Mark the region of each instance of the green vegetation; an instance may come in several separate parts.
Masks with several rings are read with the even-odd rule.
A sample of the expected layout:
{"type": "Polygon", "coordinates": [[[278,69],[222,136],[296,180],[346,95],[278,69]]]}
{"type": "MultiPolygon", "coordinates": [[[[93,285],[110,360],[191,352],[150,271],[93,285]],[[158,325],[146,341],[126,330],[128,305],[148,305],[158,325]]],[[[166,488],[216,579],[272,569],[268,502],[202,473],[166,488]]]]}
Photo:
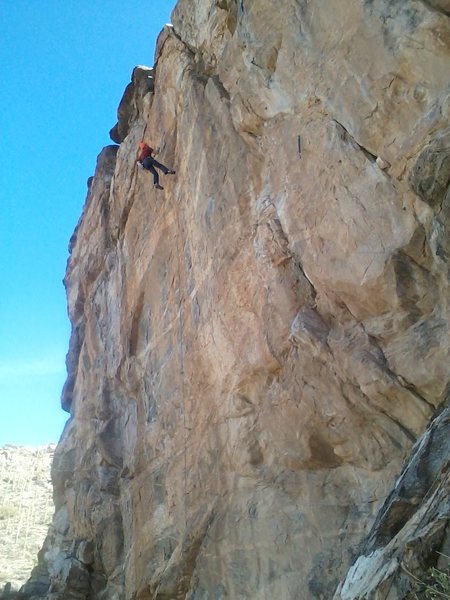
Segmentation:
{"type": "Polygon", "coordinates": [[[428,570],[427,575],[423,581],[415,577],[414,578],[416,586],[414,593],[415,600],[435,600],[446,599],[450,600],[450,558],[444,555],[447,560],[447,565],[444,570],[433,567],[428,570]]]}

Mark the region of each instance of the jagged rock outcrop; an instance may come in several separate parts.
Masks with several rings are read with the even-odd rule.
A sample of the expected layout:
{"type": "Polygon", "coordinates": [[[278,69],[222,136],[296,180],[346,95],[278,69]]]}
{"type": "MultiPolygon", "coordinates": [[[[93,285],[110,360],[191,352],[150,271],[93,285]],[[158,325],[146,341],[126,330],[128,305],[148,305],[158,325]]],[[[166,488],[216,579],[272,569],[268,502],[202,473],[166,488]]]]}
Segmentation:
{"type": "Polygon", "coordinates": [[[119,145],[126,138],[133,124],[139,117],[140,106],[142,105],[141,100],[147,93],[154,91],[154,70],[144,66],[138,66],[133,71],[131,81],[127,87],[118,108],[118,123],[110,130],[110,138],[119,145]]]}
{"type": "Polygon", "coordinates": [[[0,598],[3,589],[15,591],[26,581],[32,568],[36,562],[36,556],[44,541],[54,510],[50,472],[55,446],[54,444],[38,447],[30,447],[7,445],[0,448],[0,598]]]}
{"type": "Polygon", "coordinates": [[[449,89],[450,23],[444,3],[407,0],[278,1],[203,0],[197,3],[180,0],[158,41],[152,88],[134,76],[121,104],[113,139],[121,144],[102,150],[81,221],[72,240],[66,281],[72,332],[63,405],[72,414],[54,458],[56,516],[41,556],[39,598],[109,600],[259,598],[330,600],[355,560],[412,447],[446,397],[449,374],[449,89]],[[177,171],[176,177],[164,177],[164,193],[153,190],[150,174],[135,167],[136,149],[141,138],[160,148],[160,160],[177,171]]]}
{"type": "Polygon", "coordinates": [[[437,564],[448,571],[450,543],[450,473],[450,408],[446,408],[432,423],[415,447],[411,458],[381,510],[365,544],[361,555],[349,571],[347,577],[335,595],[336,600],[389,600],[399,598],[418,598],[411,594],[419,589],[418,582],[427,580],[426,570],[429,565],[437,564]]]}

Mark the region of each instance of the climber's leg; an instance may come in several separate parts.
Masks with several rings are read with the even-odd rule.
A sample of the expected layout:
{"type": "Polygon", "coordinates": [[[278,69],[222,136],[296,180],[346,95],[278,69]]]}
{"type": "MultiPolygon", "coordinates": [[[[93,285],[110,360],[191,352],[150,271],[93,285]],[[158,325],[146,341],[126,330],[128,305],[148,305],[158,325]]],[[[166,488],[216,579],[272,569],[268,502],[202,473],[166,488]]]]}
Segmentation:
{"type": "Polygon", "coordinates": [[[155,186],[159,185],[159,176],[155,168],[155,162],[157,166],[157,164],[160,164],[151,157],[147,157],[142,161],[142,166],[147,170],[151,172],[153,176],[153,182],[155,186]]]}
{"type": "Polygon", "coordinates": [[[165,174],[175,174],[175,171],[172,170],[167,167],[154,159],[152,159],[153,161],[154,166],[158,168],[165,174]]]}
{"type": "Polygon", "coordinates": [[[152,174],[153,176],[153,182],[155,186],[158,186],[159,184],[159,176],[156,170],[153,165],[150,165],[148,169],[152,174]]]}

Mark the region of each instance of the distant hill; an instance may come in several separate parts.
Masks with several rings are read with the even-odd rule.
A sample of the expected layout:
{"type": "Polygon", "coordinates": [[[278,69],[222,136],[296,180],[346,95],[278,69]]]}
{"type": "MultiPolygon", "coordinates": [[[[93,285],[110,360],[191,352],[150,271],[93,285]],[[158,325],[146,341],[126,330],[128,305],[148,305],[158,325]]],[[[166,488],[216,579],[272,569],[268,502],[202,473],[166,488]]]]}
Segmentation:
{"type": "Polygon", "coordinates": [[[18,589],[28,578],[33,567],[37,562],[37,554],[43,543],[54,510],[50,470],[56,444],[36,448],[8,445],[0,448],[0,593],[7,582],[11,582],[13,589],[18,589]]]}

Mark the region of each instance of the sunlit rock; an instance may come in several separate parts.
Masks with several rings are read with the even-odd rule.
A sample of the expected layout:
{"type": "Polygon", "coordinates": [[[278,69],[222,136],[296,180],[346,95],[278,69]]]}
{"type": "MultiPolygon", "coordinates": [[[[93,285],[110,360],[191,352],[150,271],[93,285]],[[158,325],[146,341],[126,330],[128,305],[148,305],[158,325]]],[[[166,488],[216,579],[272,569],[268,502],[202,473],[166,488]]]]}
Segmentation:
{"type": "MultiPolygon", "coordinates": [[[[80,222],[71,243],[66,283],[72,332],[63,405],[72,414],[54,458],[56,518],[41,555],[40,567],[47,573],[47,597],[110,600],[245,598],[330,600],[356,558],[412,447],[445,397],[449,377],[448,194],[448,91],[450,23],[442,2],[376,0],[327,2],[270,1],[180,0],[158,41],[153,85],[140,89],[136,71],[122,101],[113,139],[121,145],[102,150],[80,222]],[[164,193],[153,188],[151,175],[135,166],[137,146],[142,138],[160,151],[157,159],[176,170],[176,175],[163,177],[164,193]]],[[[352,597],[346,582],[344,598],[352,597]]]]}

